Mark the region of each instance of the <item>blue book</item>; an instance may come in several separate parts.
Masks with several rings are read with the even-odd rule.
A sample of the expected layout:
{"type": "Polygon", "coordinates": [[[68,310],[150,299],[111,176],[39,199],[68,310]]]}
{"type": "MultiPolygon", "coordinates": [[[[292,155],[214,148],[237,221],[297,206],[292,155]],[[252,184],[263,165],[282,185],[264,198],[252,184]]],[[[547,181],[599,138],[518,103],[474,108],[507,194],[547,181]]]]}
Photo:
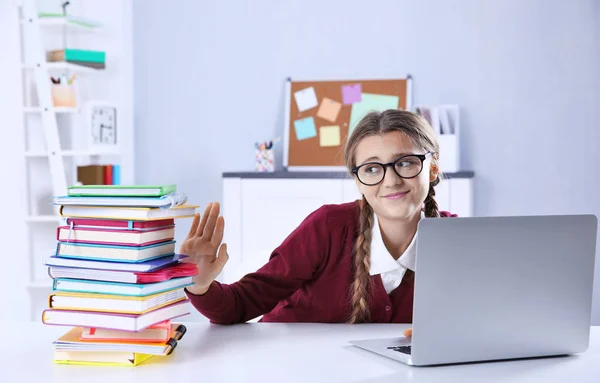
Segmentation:
{"type": "Polygon", "coordinates": [[[57,291],[86,293],[137,296],[141,297],[186,287],[193,284],[192,277],[180,277],[160,282],[144,284],[140,284],[113,282],[97,281],[80,279],[58,278],[53,281],[53,290],[57,291]]]}
{"type": "Polygon", "coordinates": [[[111,166],[113,167],[112,171],[112,185],[120,185],[121,179],[120,165],[116,164],[111,166]]]}
{"type": "Polygon", "coordinates": [[[143,246],[106,245],[86,243],[62,242],[58,243],[55,255],[59,257],[85,259],[118,262],[141,262],[170,255],[174,255],[175,245],[175,240],[171,240],[164,242],[143,246]]]}
{"type": "Polygon", "coordinates": [[[55,256],[50,256],[48,260],[45,264],[50,267],[66,267],[86,269],[108,270],[138,272],[150,272],[174,265],[187,256],[179,254],[174,254],[137,263],[127,263],[79,259],[68,258],[55,256]]]}

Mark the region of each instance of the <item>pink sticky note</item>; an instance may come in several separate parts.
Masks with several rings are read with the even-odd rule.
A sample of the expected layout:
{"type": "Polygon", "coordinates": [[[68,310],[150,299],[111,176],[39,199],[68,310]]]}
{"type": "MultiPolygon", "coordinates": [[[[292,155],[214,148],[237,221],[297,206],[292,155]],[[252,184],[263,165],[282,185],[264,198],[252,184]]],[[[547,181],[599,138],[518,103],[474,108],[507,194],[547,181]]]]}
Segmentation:
{"type": "Polygon", "coordinates": [[[362,89],[361,84],[353,84],[351,85],[346,85],[342,86],[342,94],[343,104],[347,105],[362,101],[362,89]]]}

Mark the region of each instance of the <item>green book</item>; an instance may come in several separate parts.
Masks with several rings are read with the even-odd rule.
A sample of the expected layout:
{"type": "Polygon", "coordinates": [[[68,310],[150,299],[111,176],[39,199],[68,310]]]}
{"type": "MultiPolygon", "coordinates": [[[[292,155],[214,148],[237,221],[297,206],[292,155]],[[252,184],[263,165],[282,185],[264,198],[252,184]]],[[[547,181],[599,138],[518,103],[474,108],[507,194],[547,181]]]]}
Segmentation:
{"type": "Polygon", "coordinates": [[[62,61],[81,61],[95,63],[105,63],[106,58],[106,54],[104,51],[100,51],[77,49],[63,49],[59,50],[52,50],[47,53],[47,60],[51,62],[62,61]]]}
{"type": "Polygon", "coordinates": [[[79,185],[68,187],[68,196],[117,196],[122,197],[126,196],[137,197],[160,197],[177,191],[176,185],[79,185]]]}

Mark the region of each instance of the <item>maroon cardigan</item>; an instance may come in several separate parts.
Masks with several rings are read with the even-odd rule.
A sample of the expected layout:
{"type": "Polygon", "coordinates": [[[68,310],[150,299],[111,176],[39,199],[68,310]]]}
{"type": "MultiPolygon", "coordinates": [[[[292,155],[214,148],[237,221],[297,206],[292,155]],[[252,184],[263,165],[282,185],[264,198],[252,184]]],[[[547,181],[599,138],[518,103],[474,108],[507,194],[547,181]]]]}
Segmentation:
{"type": "MultiPolygon", "coordinates": [[[[315,322],[338,323],[346,322],[351,312],[350,287],[353,280],[353,247],[359,231],[359,206],[357,202],[335,205],[325,205],[310,214],[272,253],[268,262],[257,271],[246,275],[233,284],[224,284],[214,281],[204,295],[195,295],[185,290],[193,306],[213,323],[224,324],[242,323],[264,314],[260,321],[267,322],[315,322]]],[[[412,323],[413,281],[405,279],[388,295],[383,286],[380,275],[373,275],[369,303],[372,322],[387,323],[412,323]]],[[[442,217],[457,216],[446,212],[439,212],[442,217]]]]}

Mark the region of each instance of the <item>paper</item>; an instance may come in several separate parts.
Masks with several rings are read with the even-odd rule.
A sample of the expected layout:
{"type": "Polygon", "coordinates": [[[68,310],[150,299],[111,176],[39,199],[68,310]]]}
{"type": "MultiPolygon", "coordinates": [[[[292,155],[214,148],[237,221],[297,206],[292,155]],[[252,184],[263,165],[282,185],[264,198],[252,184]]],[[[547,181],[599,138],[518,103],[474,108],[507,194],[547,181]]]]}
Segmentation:
{"type": "Polygon", "coordinates": [[[313,87],[309,87],[295,92],[294,95],[299,112],[302,112],[308,110],[317,106],[318,104],[317,98],[313,87]]]}
{"type": "Polygon", "coordinates": [[[355,103],[352,105],[348,137],[361,119],[370,112],[375,111],[383,111],[389,109],[398,109],[399,101],[399,96],[382,95],[363,93],[361,102],[355,103]]]}
{"type": "Polygon", "coordinates": [[[346,85],[342,86],[342,93],[343,103],[346,105],[355,103],[361,101],[362,97],[362,84],[353,84],[351,85],[346,85]]]}
{"type": "Polygon", "coordinates": [[[317,133],[313,116],[301,119],[294,121],[294,125],[297,139],[302,140],[314,137],[316,137],[317,133]]]}
{"type": "Polygon", "coordinates": [[[331,122],[335,122],[341,109],[342,104],[334,100],[327,98],[323,98],[323,99],[317,113],[317,117],[322,118],[331,122]]]}
{"type": "Polygon", "coordinates": [[[340,146],[340,129],[337,125],[335,126],[324,126],[320,128],[320,135],[319,133],[320,141],[320,146],[323,147],[340,146]]]}

